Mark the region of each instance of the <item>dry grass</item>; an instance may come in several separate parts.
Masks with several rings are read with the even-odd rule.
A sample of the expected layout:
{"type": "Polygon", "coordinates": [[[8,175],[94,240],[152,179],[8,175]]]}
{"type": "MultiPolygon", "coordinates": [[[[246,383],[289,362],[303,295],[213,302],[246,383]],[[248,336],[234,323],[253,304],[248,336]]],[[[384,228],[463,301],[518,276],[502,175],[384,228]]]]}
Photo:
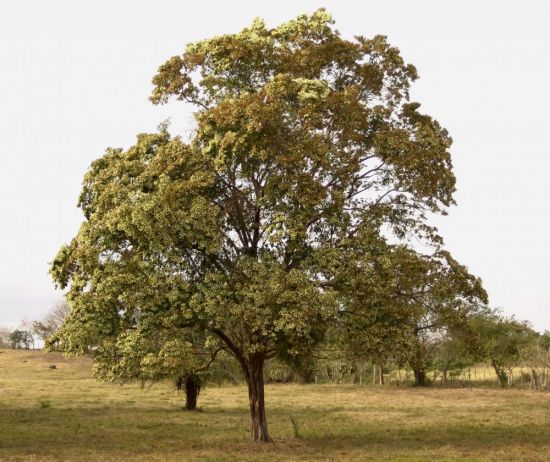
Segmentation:
{"type": "Polygon", "coordinates": [[[0,461],[118,461],[256,460],[400,460],[404,461],[445,460],[550,460],[550,394],[524,390],[474,389],[418,389],[403,387],[374,388],[345,385],[272,385],[267,387],[268,420],[275,443],[255,445],[248,443],[248,417],[246,392],[243,386],[209,387],[200,395],[201,412],[182,412],[183,397],[176,394],[165,384],[143,389],[136,384],[122,387],[97,382],[90,377],[91,362],[83,358],[66,360],[60,355],[37,352],[0,350],[0,461]],[[56,364],[57,369],[48,369],[49,364],[56,364]]]}

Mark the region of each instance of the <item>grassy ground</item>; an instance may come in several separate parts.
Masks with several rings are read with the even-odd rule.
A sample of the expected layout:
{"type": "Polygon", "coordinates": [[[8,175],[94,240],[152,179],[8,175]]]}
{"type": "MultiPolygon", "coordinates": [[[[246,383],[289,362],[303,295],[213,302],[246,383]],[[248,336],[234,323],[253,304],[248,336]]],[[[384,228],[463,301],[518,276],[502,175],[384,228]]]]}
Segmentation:
{"type": "Polygon", "coordinates": [[[97,382],[90,377],[90,361],[83,358],[66,360],[59,354],[24,351],[0,350],[0,461],[102,461],[307,460],[392,460],[398,461],[453,460],[512,460],[539,461],[550,460],[550,394],[525,390],[471,389],[419,389],[403,387],[376,388],[347,385],[269,385],[266,391],[270,431],[276,443],[255,445],[248,442],[248,418],[246,390],[241,386],[213,387],[204,389],[199,399],[201,412],[182,412],[183,397],[176,394],[165,384],[143,389],[135,385],[121,387],[97,382]],[[47,368],[56,363],[57,369],[47,368]]]}

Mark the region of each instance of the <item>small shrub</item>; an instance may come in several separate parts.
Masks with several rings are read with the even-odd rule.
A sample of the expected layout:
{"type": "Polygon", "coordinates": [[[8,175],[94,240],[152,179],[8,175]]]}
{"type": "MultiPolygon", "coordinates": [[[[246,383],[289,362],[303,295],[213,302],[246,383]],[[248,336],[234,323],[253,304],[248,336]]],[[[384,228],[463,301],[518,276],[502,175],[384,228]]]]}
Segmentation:
{"type": "Polygon", "coordinates": [[[40,400],[39,403],[39,408],[41,409],[45,409],[51,407],[51,404],[49,400],[40,400]]]}

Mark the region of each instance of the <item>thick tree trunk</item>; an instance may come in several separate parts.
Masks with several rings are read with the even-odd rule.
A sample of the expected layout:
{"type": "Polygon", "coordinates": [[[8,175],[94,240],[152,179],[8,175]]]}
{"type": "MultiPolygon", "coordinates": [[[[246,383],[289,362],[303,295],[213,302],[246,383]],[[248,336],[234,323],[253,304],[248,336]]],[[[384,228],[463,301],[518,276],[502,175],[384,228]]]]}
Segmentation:
{"type": "Polygon", "coordinates": [[[426,386],[426,374],[424,369],[415,369],[417,368],[413,369],[415,380],[415,385],[418,386],[426,386]]]}
{"type": "Polygon", "coordinates": [[[418,337],[418,341],[416,344],[413,358],[411,364],[410,364],[414,374],[415,386],[427,386],[427,378],[425,370],[427,366],[427,356],[426,346],[422,340],[418,337]]]}
{"type": "Polygon", "coordinates": [[[354,362],[353,361],[351,368],[352,379],[354,384],[360,384],[361,382],[361,375],[359,370],[359,366],[354,362]]]}
{"type": "Polygon", "coordinates": [[[185,381],[186,409],[189,410],[196,410],[198,396],[200,392],[201,386],[200,380],[198,376],[192,373],[185,381]]]}
{"type": "Polygon", "coordinates": [[[384,378],[384,374],[383,363],[380,363],[379,366],[379,372],[380,374],[379,379],[379,383],[380,385],[384,385],[385,383],[384,378]]]}
{"type": "Polygon", "coordinates": [[[264,359],[263,355],[253,355],[243,368],[248,387],[250,412],[251,416],[251,442],[268,442],[272,441],[268,432],[267,421],[265,412],[264,391],[264,379],[263,375],[264,363],[264,359]]]}

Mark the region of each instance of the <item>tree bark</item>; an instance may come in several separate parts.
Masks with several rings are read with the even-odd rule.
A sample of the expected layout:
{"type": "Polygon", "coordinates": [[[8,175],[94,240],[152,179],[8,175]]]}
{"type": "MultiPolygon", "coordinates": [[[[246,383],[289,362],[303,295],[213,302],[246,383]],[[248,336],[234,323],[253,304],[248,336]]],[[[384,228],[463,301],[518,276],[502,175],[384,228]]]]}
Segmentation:
{"type": "Polygon", "coordinates": [[[499,366],[495,360],[492,360],[492,364],[498,378],[500,386],[504,388],[507,386],[508,382],[508,377],[504,368],[499,366]]]}
{"type": "Polygon", "coordinates": [[[416,369],[413,369],[415,380],[415,385],[418,386],[426,386],[426,374],[424,369],[420,369],[414,368],[416,369]]]}
{"type": "Polygon", "coordinates": [[[185,387],[186,403],[185,408],[188,410],[196,410],[198,396],[200,392],[201,386],[200,379],[196,374],[192,374],[186,378],[185,383],[185,387]]]}
{"type": "Polygon", "coordinates": [[[447,363],[446,363],[442,372],[443,372],[443,379],[442,379],[444,384],[447,384],[448,376],[448,367],[447,363]]]}
{"type": "Polygon", "coordinates": [[[542,387],[541,386],[540,376],[537,370],[533,368],[531,370],[531,387],[538,390],[542,387]]]}
{"type": "Polygon", "coordinates": [[[264,361],[265,359],[263,355],[258,354],[251,356],[249,360],[243,366],[243,370],[248,386],[249,401],[251,420],[251,442],[270,442],[272,441],[269,435],[265,411],[264,390],[264,361]]]}
{"type": "Polygon", "coordinates": [[[358,363],[353,362],[351,368],[352,380],[354,384],[358,384],[360,383],[360,379],[359,366],[356,364],[358,363]]]}
{"type": "Polygon", "coordinates": [[[315,373],[314,369],[310,368],[305,368],[304,370],[300,371],[299,375],[300,375],[302,382],[306,384],[310,384],[315,382],[315,373]]]}

